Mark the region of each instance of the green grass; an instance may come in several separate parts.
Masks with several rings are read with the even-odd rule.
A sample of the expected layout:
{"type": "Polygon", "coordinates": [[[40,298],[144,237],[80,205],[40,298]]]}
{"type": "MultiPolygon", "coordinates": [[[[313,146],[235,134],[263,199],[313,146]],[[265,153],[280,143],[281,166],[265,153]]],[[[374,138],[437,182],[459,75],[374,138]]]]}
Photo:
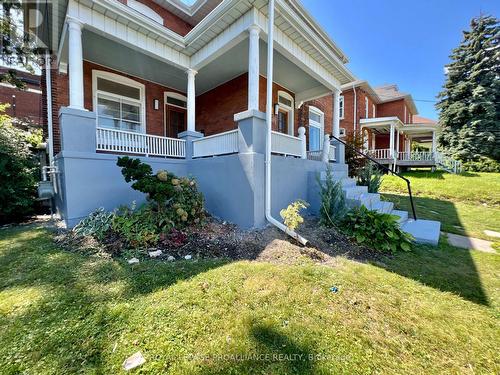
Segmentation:
{"type": "MultiPolygon", "coordinates": [[[[440,172],[428,172],[420,171],[403,174],[410,179],[418,218],[437,220],[442,222],[442,231],[486,239],[495,240],[485,234],[484,230],[500,231],[500,173],[469,173],[458,175],[440,172]]],[[[381,191],[385,199],[395,203],[396,208],[411,212],[406,185],[403,180],[395,176],[384,176],[381,191]]]]}
{"type": "Polygon", "coordinates": [[[198,374],[355,374],[476,373],[498,373],[500,369],[498,358],[499,337],[500,259],[497,255],[456,249],[443,245],[439,249],[419,248],[412,254],[400,254],[373,264],[362,264],[342,258],[337,259],[334,268],[307,263],[291,266],[252,262],[199,261],[168,263],[149,261],[131,267],[123,261],[88,257],[58,249],[45,230],[12,229],[0,231],[0,373],[118,373],[125,358],[140,350],[148,361],[141,367],[141,373],[198,374]],[[338,294],[328,291],[333,284],[339,288],[338,294]]]}

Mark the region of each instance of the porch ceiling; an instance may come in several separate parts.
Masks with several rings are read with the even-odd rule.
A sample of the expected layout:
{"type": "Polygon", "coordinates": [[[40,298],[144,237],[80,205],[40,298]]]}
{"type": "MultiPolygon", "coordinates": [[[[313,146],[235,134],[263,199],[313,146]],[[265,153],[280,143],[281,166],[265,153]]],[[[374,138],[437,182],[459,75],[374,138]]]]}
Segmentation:
{"type": "MultiPolygon", "coordinates": [[[[244,40],[202,68],[198,73],[196,77],[196,89],[197,95],[207,91],[219,85],[248,71],[248,38],[244,40]]],[[[289,90],[297,93],[323,86],[322,84],[299,68],[299,67],[275,50],[274,55],[274,81],[289,90]]],[[[267,76],[267,43],[260,39],[260,65],[259,69],[261,75],[267,76]]],[[[325,86],[325,93],[329,91],[325,86]]]]}

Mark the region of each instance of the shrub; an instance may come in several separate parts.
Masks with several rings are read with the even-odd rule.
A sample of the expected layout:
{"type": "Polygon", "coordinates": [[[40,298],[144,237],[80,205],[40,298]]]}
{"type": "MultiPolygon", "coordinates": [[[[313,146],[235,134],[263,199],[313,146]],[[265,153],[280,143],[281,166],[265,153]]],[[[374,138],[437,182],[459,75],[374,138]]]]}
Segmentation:
{"type": "Polygon", "coordinates": [[[320,196],[321,204],[319,214],[320,212],[320,223],[323,225],[328,227],[337,226],[344,216],[347,210],[344,194],[341,181],[337,181],[333,180],[332,168],[328,167],[326,173],[326,178],[324,182],[322,182],[318,174],[317,180],[320,190],[320,196]]]}
{"type": "Polygon", "coordinates": [[[300,210],[308,208],[308,203],[302,200],[297,200],[289,205],[286,209],[282,209],[280,212],[280,216],[284,219],[284,223],[290,230],[294,231],[298,226],[304,222],[303,218],[300,214],[300,210]]]}
{"type": "Polygon", "coordinates": [[[78,223],[73,229],[74,233],[79,236],[93,236],[98,240],[102,240],[107,232],[111,229],[113,221],[115,214],[112,212],[106,212],[102,207],[97,209],[93,212],[87,217],[78,223]]]}
{"type": "Polygon", "coordinates": [[[33,213],[36,200],[36,192],[38,176],[38,163],[31,149],[41,139],[40,131],[23,130],[13,125],[13,119],[4,113],[7,105],[0,105],[0,223],[8,222],[18,220],[33,213]]]}
{"type": "Polygon", "coordinates": [[[365,165],[360,171],[358,177],[358,185],[364,186],[368,186],[368,193],[378,193],[380,186],[382,182],[382,174],[379,169],[374,166],[372,162],[365,165]]]}
{"type": "Polygon", "coordinates": [[[158,212],[154,211],[151,206],[146,204],[136,209],[134,203],[132,207],[124,206],[119,208],[113,218],[112,225],[112,229],[117,233],[133,248],[142,248],[155,245],[159,241],[161,231],[159,224],[158,212]]]}
{"type": "Polygon", "coordinates": [[[122,173],[127,182],[133,181],[132,188],[147,194],[148,201],[152,202],[157,213],[158,225],[161,227],[168,224],[172,224],[177,227],[183,227],[190,224],[198,224],[204,217],[204,202],[202,194],[197,189],[196,183],[193,179],[185,178],[180,178],[169,172],[161,170],[154,174],[151,167],[147,164],[143,163],[138,159],[132,159],[128,157],[122,157],[118,159],[117,165],[122,167],[122,173]]]}
{"type": "Polygon", "coordinates": [[[500,162],[490,158],[483,157],[476,161],[467,161],[462,164],[463,170],[471,172],[493,172],[500,173],[500,162]]]}
{"type": "Polygon", "coordinates": [[[398,224],[395,216],[376,212],[369,210],[363,206],[349,211],[342,222],[343,230],[360,244],[366,245],[375,250],[385,253],[394,253],[398,251],[410,251],[413,237],[407,233],[403,232],[398,224]]]}
{"type": "Polygon", "coordinates": [[[349,167],[349,177],[357,177],[362,169],[365,165],[368,160],[357,154],[354,150],[362,150],[364,146],[364,138],[362,132],[350,132],[346,135],[345,142],[346,143],[345,150],[345,162],[349,167]]]}

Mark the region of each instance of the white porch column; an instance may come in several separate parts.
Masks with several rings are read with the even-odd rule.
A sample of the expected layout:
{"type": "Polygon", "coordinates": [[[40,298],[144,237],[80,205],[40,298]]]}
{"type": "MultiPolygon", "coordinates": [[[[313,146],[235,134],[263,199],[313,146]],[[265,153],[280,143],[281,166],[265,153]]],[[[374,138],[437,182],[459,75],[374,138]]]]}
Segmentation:
{"type": "Polygon", "coordinates": [[[435,129],[432,133],[432,152],[435,153],[436,151],[436,134],[435,129]]]}
{"type": "Polygon", "coordinates": [[[390,140],[389,145],[390,151],[390,155],[393,159],[394,155],[394,123],[391,123],[390,128],[390,140]]]}
{"type": "Polygon", "coordinates": [[[83,62],[82,39],[82,23],[76,19],[68,17],[67,21],[68,27],[68,46],[69,50],[68,52],[69,56],[68,60],[69,64],[68,70],[69,74],[69,107],[84,110],[84,97],[83,74],[83,62]]]}
{"type": "Polygon", "coordinates": [[[400,143],[400,132],[398,128],[396,135],[397,133],[396,146],[396,157],[399,157],[400,143]]]}
{"type": "Polygon", "coordinates": [[[249,34],[249,49],[248,72],[248,110],[259,110],[259,37],[260,27],[256,25],[251,25],[248,30],[249,34]]]}
{"type": "Polygon", "coordinates": [[[195,132],[195,76],[198,72],[192,69],[188,69],[186,72],[188,76],[187,99],[187,131],[195,132]]]}
{"type": "Polygon", "coordinates": [[[333,109],[333,134],[336,138],[340,137],[340,126],[339,107],[340,95],[340,91],[341,90],[337,89],[333,91],[333,104],[334,102],[333,109]]]}

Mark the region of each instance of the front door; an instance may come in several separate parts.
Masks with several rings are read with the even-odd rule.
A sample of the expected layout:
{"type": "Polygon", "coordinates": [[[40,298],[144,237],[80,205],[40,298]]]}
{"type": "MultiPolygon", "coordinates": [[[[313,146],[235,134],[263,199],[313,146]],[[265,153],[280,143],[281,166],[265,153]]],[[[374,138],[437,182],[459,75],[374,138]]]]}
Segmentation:
{"type": "Polygon", "coordinates": [[[288,111],[283,110],[280,108],[278,112],[277,125],[278,128],[277,131],[286,134],[288,134],[288,122],[289,122],[288,118],[289,114],[288,111]]]}
{"type": "Polygon", "coordinates": [[[166,137],[177,138],[178,134],[186,130],[186,111],[185,109],[172,106],[168,105],[165,105],[165,111],[166,115],[165,117],[166,137]]]}

